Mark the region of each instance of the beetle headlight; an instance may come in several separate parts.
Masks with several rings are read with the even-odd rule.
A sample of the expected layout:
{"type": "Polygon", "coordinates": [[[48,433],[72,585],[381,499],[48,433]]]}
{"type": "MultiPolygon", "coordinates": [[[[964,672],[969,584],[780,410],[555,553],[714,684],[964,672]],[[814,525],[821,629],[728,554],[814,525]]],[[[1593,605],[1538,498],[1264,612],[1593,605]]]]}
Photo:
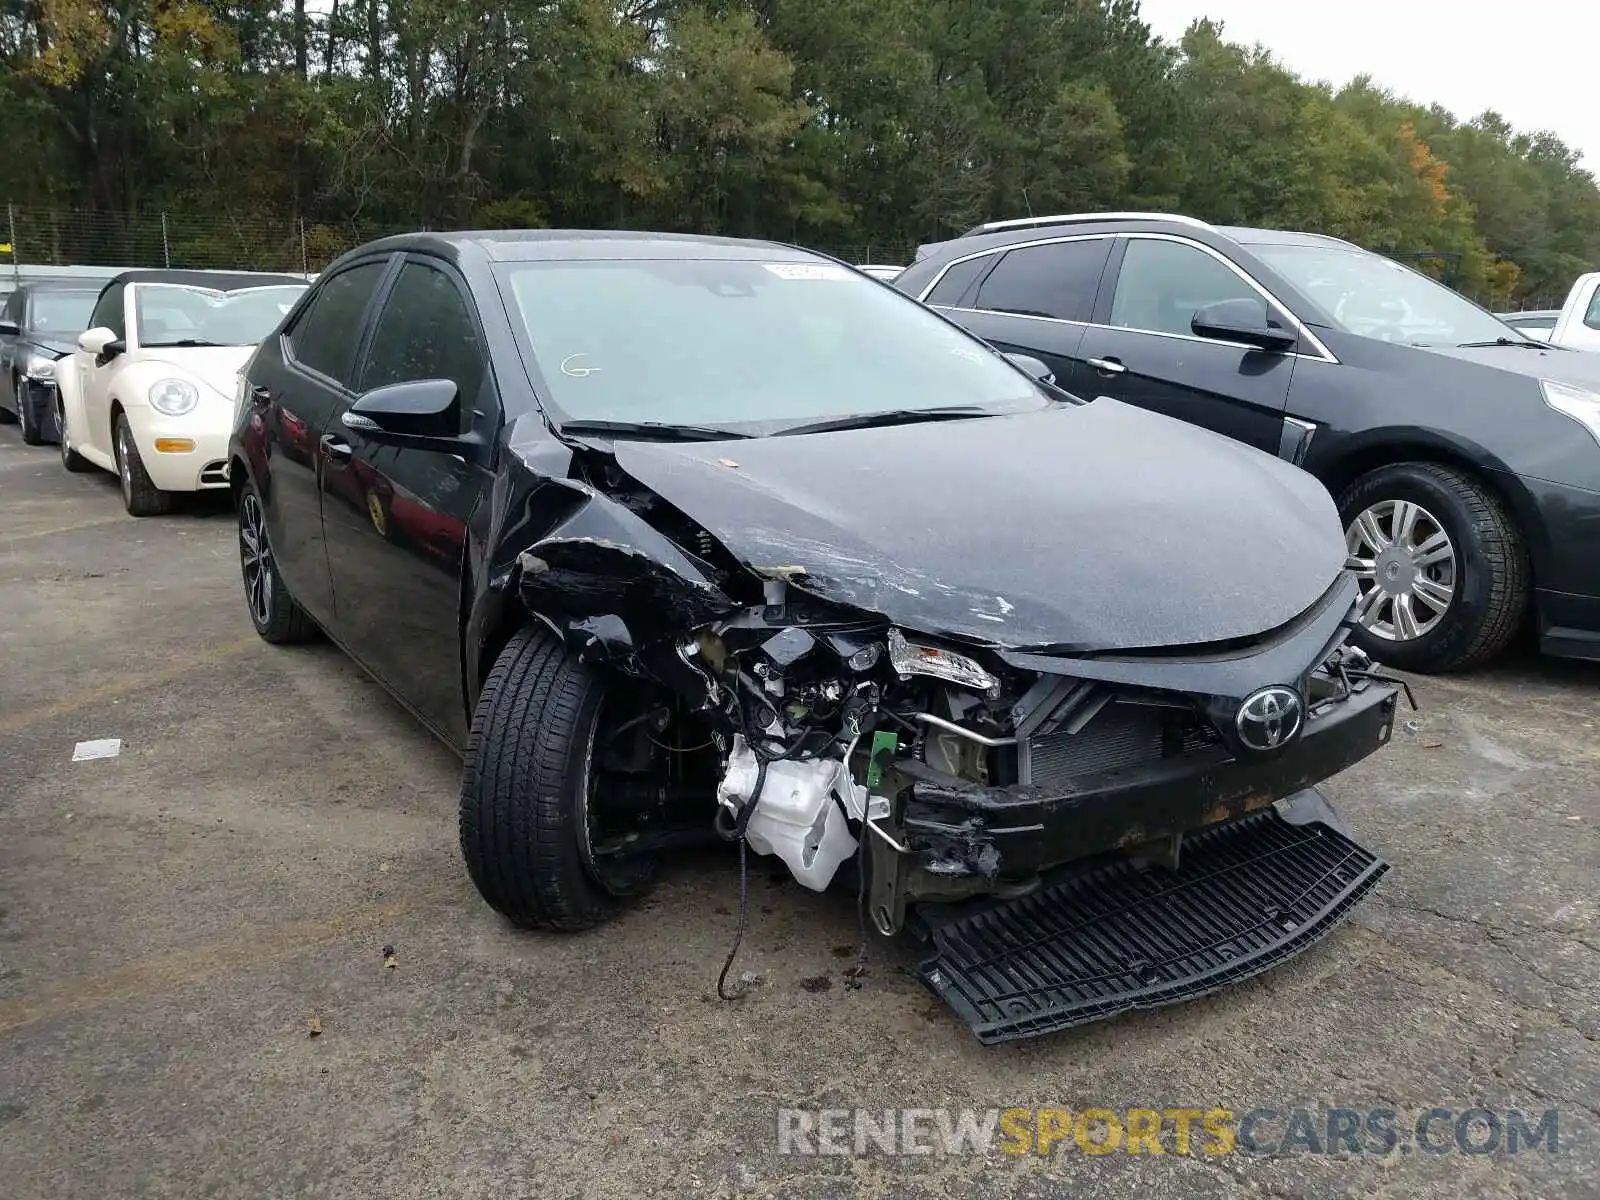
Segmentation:
{"type": "Polygon", "coordinates": [[[191,383],[183,379],[169,378],[156,381],[149,388],[147,396],[150,405],[160,413],[170,416],[179,416],[187,413],[195,408],[199,400],[198,389],[191,383]]]}
{"type": "Polygon", "coordinates": [[[1541,379],[1540,383],[1547,405],[1583,425],[1595,440],[1600,444],[1600,393],[1587,388],[1541,379]]]}
{"type": "Polygon", "coordinates": [[[23,362],[23,375],[30,379],[47,382],[54,381],[57,361],[53,356],[35,351],[28,353],[23,362]]]}

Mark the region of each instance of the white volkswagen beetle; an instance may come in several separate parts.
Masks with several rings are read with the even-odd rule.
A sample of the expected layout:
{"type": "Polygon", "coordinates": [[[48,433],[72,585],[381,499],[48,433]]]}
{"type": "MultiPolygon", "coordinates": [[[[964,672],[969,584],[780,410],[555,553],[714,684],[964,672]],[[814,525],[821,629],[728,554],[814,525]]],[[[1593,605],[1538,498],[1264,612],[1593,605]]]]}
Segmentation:
{"type": "Polygon", "coordinates": [[[98,466],[119,475],[124,503],[130,515],[143,516],[169,512],[176,494],[227,486],[227,450],[239,371],[262,338],[270,333],[305,291],[308,282],[290,275],[137,269],[116,276],[100,293],[88,329],[77,338],[78,350],[56,369],[61,461],[72,472],[98,466]]]}

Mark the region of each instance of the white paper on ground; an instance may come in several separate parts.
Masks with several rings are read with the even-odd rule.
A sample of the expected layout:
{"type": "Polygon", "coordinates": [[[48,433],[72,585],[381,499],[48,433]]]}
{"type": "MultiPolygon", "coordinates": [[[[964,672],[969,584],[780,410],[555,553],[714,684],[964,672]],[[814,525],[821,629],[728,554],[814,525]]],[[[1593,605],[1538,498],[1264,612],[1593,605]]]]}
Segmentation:
{"type": "Polygon", "coordinates": [[[122,743],[120,738],[108,738],[83,741],[76,744],[72,757],[73,762],[115,757],[119,755],[122,743]]]}

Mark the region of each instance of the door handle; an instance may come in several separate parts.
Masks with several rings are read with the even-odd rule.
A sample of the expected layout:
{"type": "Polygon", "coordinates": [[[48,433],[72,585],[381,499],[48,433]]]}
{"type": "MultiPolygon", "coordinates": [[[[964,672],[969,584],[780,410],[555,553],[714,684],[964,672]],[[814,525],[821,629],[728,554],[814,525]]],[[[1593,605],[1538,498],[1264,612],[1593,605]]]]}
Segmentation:
{"type": "Polygon", "coordinates": [[[1087,364],[1099,372],[1106,375],[1114,375],[1126,372],[1127,368],[1119,359],[1112,357],[1087,359],[1087,364]]]}
{"type": "Polygon", "coordinates": [[[350,461],[354,455],[351,445],[332,434],[327,434],[320,439],[319,445],[325,457],[334,462],[342,464],[350,461]]]}

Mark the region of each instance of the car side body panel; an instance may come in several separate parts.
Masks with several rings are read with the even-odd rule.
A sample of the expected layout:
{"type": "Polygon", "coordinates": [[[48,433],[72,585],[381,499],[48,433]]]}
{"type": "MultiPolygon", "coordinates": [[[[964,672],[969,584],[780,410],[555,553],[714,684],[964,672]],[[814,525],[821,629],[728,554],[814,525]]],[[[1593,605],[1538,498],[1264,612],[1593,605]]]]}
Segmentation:
{"type": "MultiPolygon", "coordinates": [[[[1032,239],[1098,233],[1180,240],[1223,255],[1296,321],[1303,336],[1294,353],[1277,356],[1288,378],[1278,426],[1262,420],[1271,406],[1246,402],[1271,372],[1265,352],[1241,351],[1222,362],[1216,349],[1176,350],[1165,356],[1151,344],[1186,340],[1114,328],[1106,321],[1121,257],[1115,253],[1068,375],[1058,371],[1058,382],[1082,395],[1106,394],[1190,420],[1290,458],[1320,478],[1336,496],[1365,470],[1410,458],[1437,461],[1477,476],[1503,500],[1521,530],[1533,572],[1536,615],[1548,651],[1600,658],[1600,556],[1592,529],[1600,527],[1600,446],[1583,426],[1544,403],[1540,380],[1549,379],[1600,392],[1600,356],[1550,346],[1415,347],[1342,332],[1329,314],[1251,249],[1274,240],[1339,242],[1310,235],[1217,228],[1149,219],[981,233],[928,247],[893,285],[914,296],[927,296],[951,264],[984,249],[995,254],[1032,239]],[[1133,355],[1168,358],[1164,380],[1133,369],[1133,355]],[[1115,358],[1114,374],[1089,366],[1115,358]]],[[[1008,315],[951,308],[945,314],[1009,350],[1039,354],[1042,347],[1030,323],[1008,315]]]]}

